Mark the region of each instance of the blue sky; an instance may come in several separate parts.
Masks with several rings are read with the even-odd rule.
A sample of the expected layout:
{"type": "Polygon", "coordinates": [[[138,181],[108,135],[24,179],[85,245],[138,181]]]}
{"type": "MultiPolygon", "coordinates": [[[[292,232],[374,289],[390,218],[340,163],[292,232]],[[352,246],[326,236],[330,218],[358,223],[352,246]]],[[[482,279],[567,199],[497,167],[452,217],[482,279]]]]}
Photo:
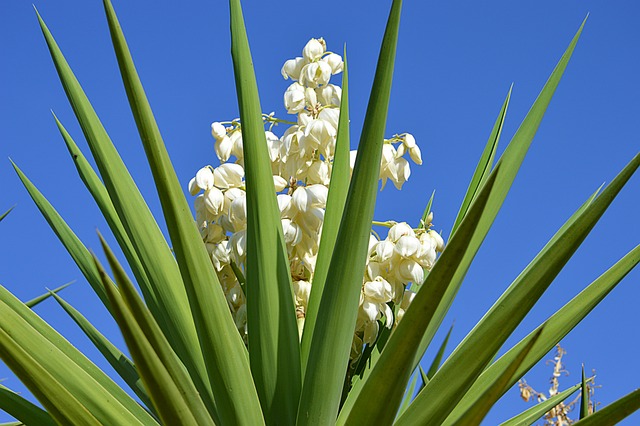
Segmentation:
{"type": "MultiPolygon", "coordinates": [[[[534,2],[491,1],[405,2],[386,134],[412,132],[422,150],[424,165],[412,168],[411,178],[400,193],[390,185],[379,194],[376,220],[403,220],[416,224],[431,192],[435,189],[435,227],[447,236],[469,180],[511,82],[514,89],[501,144],[504,148],[586,14],[591,13],[582,37],[513,188],[459,294],[445,325],[456,322],[451,341],[457,344],[568,217],[602,182],[609,182],[640,148],[637,125],[640,114],[639,6],[634,0],[610,2],[568,0],[561,2],[547,0],[534,2]]],[[[118,331],[23,189],[6,158],[11,157],[51,201],[89,247],[98,248],[95,229],[108,229],[75,172],[49,112],[52,108],[84,149],[84,141],[59,83],[30,4],[12,0],[0,3],[0,171],[0,212],[17,203],[15,211],[0,225],[0,282],[24,300],[71,280],[79,280],[63,295],[116,342],[123,342],[118,331]]],[[[209,123],[238,116],[229,46],[227,2],[116,1],[115,6],[177,172],[184,185],[203,164],[216,163],[209,123]]],[[[321,3],[245,1],[245,13],[263,109],[286,119],[281,96],[288,85],[279,74],[282,62],[299,54],[309,37],[324,37],[330,49],[339,52],[347,43],[350,68],[352,140],[357,142],[390,1],[326,0],[321,3]]],[[[99,0],[36,3],[157,217],[161,211],[123,90],[99,0]]],[[[569,376],[560,380],[566,387],[579,381],[580,364],[598,373],[596,399],[606,405],[640,385],[637,307],[640,297],[640,271],[636,270],[562,342],[569,376]]],[[[506,346],[516,342],[640,242],[639,176],[634,177],[506,346]]],[[[82,350],[109,371],[97,352],[54,302],[46,302],[36,310],[82,350]]],[[[510,391],[487,417],[486,424],[495,424],[530,406],[520,400],[516,391],[510,391]]],[[[546,390],[552,367],[541,364],[525,376],[537,390],[546,390]]],[[[2,364],[0,375],[12,389],[24,389],[2,364]]],[[[639,413],[624,424],[640,422],[639,413]]]]}

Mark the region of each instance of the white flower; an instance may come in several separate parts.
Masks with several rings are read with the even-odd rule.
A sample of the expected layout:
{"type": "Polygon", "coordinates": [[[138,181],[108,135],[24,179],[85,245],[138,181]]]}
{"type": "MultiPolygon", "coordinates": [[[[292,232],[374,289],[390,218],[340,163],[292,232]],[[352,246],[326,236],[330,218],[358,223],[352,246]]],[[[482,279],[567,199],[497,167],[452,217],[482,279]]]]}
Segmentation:
{"type": "Polygon", "coordinates": [[[232,201],[229,208],[228,217],[235,230],[240,230],[245,229],[246,225],[246,196],[242,196],[237,198],[232,201]]]}
{"type": "Polygon", "coordinates": [[[286,109],[288,113],[292,114],[296,114],[304,110],[306,101],[305,94],[305,89],[302,85],[297,82],[295,82],[289,86],[285,92],[284,97],[284,104],[286,109]]]}
{"type": "Polygon", "coordinates": [[[221,123],[217,122],[213,122],[211,125],[211,129],[212,135],[216,140],[221,139],[227,135],[227,133],[225,128],[221,123]]]}
{"type": "Polygon", "coordinates": [[[338,108],[323,108],[318,115],[318,118],[328,122],[332,127],[336,129],[338,128],[340,112],[338,108]]]}
{"type": "Polygon", "coordinates": [[[204,192],[204,199],[205,205],[207,209],[212,215],[216,217],[222,212],[222,208],[224,203],[224,197],[223,193],[217,187],[212,187],[204,192]]]}
{"type": "Polygon", "coordinates": [[[243,145],[242,134],[239,130],[230,134],[229,137],[231,141],[231,154],[235,156],[238,160],[242,160],[244,156],[243,151],[243,145]]]}
{"type": "Polygon", "coordinates": [[[203,167],[196,173],[195,180],[195,184],[199,188],[205,191],[213,187],[214,183],[214,176],[212,171],[210,167],[203,167]]]}
{"type": "Polygon", "coordinates": [[[304,307],[305,312],[307,307],[307,306],[311,289],[311,283],[303,280],[293,281],[293,288],[296,301],[296,305],[304,307]]]}
{"type": "Polygon", "coordinates": [[[397,278],[405,282],[410,282],[418,284],[422,284],[424,277],[424,271],[422,266],[417,262],[413,260],[407,259],[403,259],[394,269],[397,278]]]}
{"type": "Polygon", "coordinates": [[[269,131],[265,131],[265,136],[267,143],[268,151],[270,159],[272,163],[277,161],[280,155],[281,148],[282,142],[275,134],[269,131]]]}
{"type": "Polygon", "coordinates": [[[420,250],[421,244],[419,240],[414,236],[408,235],[404,235],[399,238],[395,245],[394,249],[396,253],[400,256],[404,258],[408,258],[413,256],[420,250]]]}
{"type": "Polygon", "coordinates": [[[409,149],[409,153],[410,157],[417,165],[421,165],[422,163],[421,153],[420,148],[416,145],[409,149]]]}
{"type": "Polygon", "coordinates": [[[288,184],[287,180],[282,177],[278,175],[274,175],[273,177],[275,192],[280,192],[284,190],[288,185],[288,184]]]}
{"type": "Polygon", "coordinates": [[[304,58],[300,57],[296,57],[295,59],[291,59],[286,61],[283,66],[281,70],[282,75],[285,80],[289,78],[289,77],[293,80],[298,80],[300,76],[300,71],[305,63],[304,58]]]}
{"type": "Polygon", "coordinates": [[[302,232],[300,228],[297,224],[292,222],[291,219],[285,218],[281,220],[283,231],[284,239],[287,245],[291,246],[295,246],[300,243],[303,237],[302,232]]]}
{"type": "Polygon", "coordinates": [[[241,187],[243,183],[242,180],[244,177],[244,170],[242,166],[232,163],[225,163],[214,169],[213,173],[215,186],[222,189],[241,187]]]}
{"type": "Polygon", "coordinates": [[[307,182],[311,184],[317,184],[328,185],[330,181],[330,170],[329,163],[325,161],[319,160],[314,160],[307,170],[307,182]]]}
{"type": "Polygon", "coordinates": [[[242,230],[235,233],[231,236],[229,240],[229,244],[231,247],[231,252],[234,258],[234,260],[238,265],[245,262],[246,257],[246,230],[242,230]]]}
{"type": "Polygon", "coordinates": [[[443,239],[442,236],[433,230],[428,230],[428,235],[435,241],[436,249],[437,251],[442,252],[444,249],[445,244],[443,239]]]}
{"type": "Polygon", "coordinates": [[[220,139],[216,139],[214,146],[215,151],[217,156],[222,163],[227,162],[231,155],[233,143],[229,137],[225,135],[225,136],[220,139]]]}
{"type": "Polygon", "coordinates": [[[302,54],[305,59],[310,62],[314,61],[322,57],[326,50],[326,43],[322,38],[318,39],[313,38],[304,46],[302,54]]]}
{"type": "Polygon", "coordinates": [[[332,84],[328,84],[326,85],[315,89],[317,96],[318,101],[324,105],[330,105],[339,106],[341,98],[341,88],[332,84]]]}
{"type": "Polygon", "coordinates": [[[305,128],[304,138],[300,142],[300,156],[310,156],[314,150],[318,149],[327,158],[330,154],[330,147],[335,144],[336,130],[328,121],[321,119],[315,119],[308,124],[305,128]]]}
{"type": "Polygon", "coordinates": [[[313,62],[306,65],[302,68],[300,76],[300,83],[304,86],[312,88],[323,85],[328,84],[331,77],[331,67],[325,61],[320,61],[318,62],[313,62]]]}
{"type": "Polygon", "coordinates": [[[344,65],[343,61],[341,56],[334,53],[330,53],[321,59],[326,62],[330,67],[333,75],[337,74],[343,71],[344,65]]]}
{"type": "Polygon", "coordinates": [[[196,179],[195,177],[191,179],[188,185],[188,189],[189,193],[193,196],[197,195],[201,188],[197,186],[196,179]]]}
{"type": "Polygon", "coordinates": [[[211,252],[211,257],[216,271],[220,271],[224,266],[230,264],[230,259],[228,245],[228,241],[223,241],[218,244],[215,244],[211,252]]]}
{"type": "Polygon", "coordinates": [[[397,242],[401,237],[406,235],[415,236],[414,230],[405,222],[401,222],[396,224],[391,227],[388,233],[388,238],[393,242],[397,242]]]}

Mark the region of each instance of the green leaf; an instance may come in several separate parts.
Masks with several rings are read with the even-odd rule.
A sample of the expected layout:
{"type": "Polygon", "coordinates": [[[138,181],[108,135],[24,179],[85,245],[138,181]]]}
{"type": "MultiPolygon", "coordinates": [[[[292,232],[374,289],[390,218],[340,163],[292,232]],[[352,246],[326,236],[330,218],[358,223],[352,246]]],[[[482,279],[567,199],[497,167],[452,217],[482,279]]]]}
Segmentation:
{"type": "Polygon", "coordinates": [[[14,206],[13,206],[5,212],[0,215],[0,222],[16,207],[14,206]]]}
{"type": "Polygon", "coordinates": [[[245,347],[230,313],[227,301],[192,215],[173,167],[135,67],[129,49],[110,1],[105,0],[104,4],[114,47],[131,109],[137,125],[154,178],[178,264],[185,286],[201,344],[201,348],[208,370],[210,385],[204,381],[202,386],[197,379],[196,384],[209,408],[213,412],[213,397],[206,397],[212,394],[215,398],[221,422],[256,422],[262,419],[260,406],[250,372],[249,361],[245,355],[245,347]],[[229,353],[243,354],[236,357],[230,357],[229,353]]]}
{"type": "MultiPolygon", "coordinates": [[[[20,379],[48,410],[51,415],[59,424],[78,424],[99,426],[102,424],[68,391],[64,385],[57,380],[40,364],[33,359],[7,332],[4,328],[0,328],[0,357],[14,372],[20,379]]],[[[0,305],[0,313],[4,309],[0,305]]]]}
{"type": "Polygon", "coordinates": [[[133,362],[102,334],[77,310],[71,305],[59,296],[54,293],[53,297],[81,329],[125,382],[136,394],[146,406],[153,410],[153,406],[141,381],[133,362]]]}
{"type": "Polygon", "coordinates": [[[231,49],[241,122],[245,172],[247,216],[246,243],[247,258],[245,263],[247,296],[247,328],[253,330],[248,337],[251,369],[267,423],[293,424],[297,412],[302,380],[299,339],[288,258],[275,192],[256,80],[241,7],[239,0],[231,0],[231,49]]]}
{"type": "Polygon", "coordinates": [[[502,345],[548,287],[588,234],[621,189],[640,165],[640,153],[619,174],[597,199],[581,212],[572,216],[560,230],[516,279],[456,349],[402,417],[398,420],[399,425],[423,424],[426,418],[433,422],[442,423],[455,407],[496,354],[502,345]]]}
{"type": "Polygon", "coordinates": [[[491,171],[496,153],[511,95],[513,86],[512,84],[504,101],[491,133],[476,168],[458,213],[451,231],[451,235],[453,235],[467,212],[471,203],[478,193],[491,171]]]}
{"type": "Polygon", "coordinates": [[[581,391],[580,418],[581,420],[589,415],[589,393],[588,382],[585,376],[584,365],[582,365],[581,389],[581,391]]]}
{"type": "MultiPolygon", "coordinates": [[[[411,372],[411,361],[415,357],[425,329],[431,320],[450,282],[461,266],[461,260],[466,256],[470,241],[474,236],[499,170],[499,166],[494,171],[476,199],[456,234],[449,243],[448,246],[424,281],[421,291],[417,293],[410,306],[389,339],[378,361],[371,371],[360,392],[349,396],[343,407],[337,424],[390,424],[399,405],[403,389],[411,372]]],[[[415,404],[415,400],[398,420],[403,419],[415,404]]],[[[430,381],[416,399],[429,387],[430,381]]]]}
{"type": "Polygon", "coordinates": [[[43,20],[38,14],[38,19],[61,82],[88,143],[110,198],[152,285],[158,302],[159,324],[181,359],[194,377],[206,377],[206,370],[187,296],[176,260],[150,211],[103,126],[43,20]]]}
{"type": "Polygon", "coordinates": [[[128,236],[103,183],[71,136],[54,113],[53,116],[56,124],[81,179],[91,194],[123,252],[133,272],[150,309],[157,318],[163,315],[159,309],[157,297],[137,254],[128,236]]]}
{"type": "Polygon", "coordinates": [[[104,305],[110,310],[110,305],[97,270],[92,260],[91,254],[49,202],[18,167],[15,163],[11,162],[20,179],[38,208],[52,229],[73,259],[76,264],[104,305]]]}
{"type": "Polygon", "coordinates": [[[433,377],[438,370],[440,366],[447,345],[453,328],[453,324],[449,330],[436,355],[426,375],[429,380],[433,377]]]}
{"type": "Polygon", "coordinates": [[[114,316],[124,337],[146,389],[162,422],[167,425],[191,424],[196,425],[215,425],[187,371],[171,347],[155,320],[142,301],[117,260],[100,235],[102,245],[114,275],[119,291],[106,279],[106,273],[95,257],[96,266],[99,270],[114,310],[114,316]]]}
{"type": "Polygon", "coordinates": [[[73,283],[73,281],[52,290],[50,290],[46,293],[30,300],[26,302],[25,303],[26,306],[32,309],[37,305],[51,296],[57,293],[67,287],[73,283]]]}
{"type": "Polygon", "coordinates": [[[471,263],[477,251],[488,232],[512,184],[538,128],[576,45],[585,23],[584,21],[563,55],[531,108],[496,165],[501,165],[501,171],[496,180],[493,192],[487,206],[487,211],[482,217],[476,234],[470,244],[470,249],[462,263],[464,267],[460,268],[447,291],[434,317],[427,329],[413,363],[415,367],[420,361],[421,355],[429,345],[447,313],[459,289],[471,263]]]}
{"type": "Polygon", "coordinates": [[[305,324],[301,344],[301,355],[303,372],[307,365],[313,332],[318,316],[318,312],[332,256],[335,249],[341,219],[344,211],[350,180],[350,139],[348,89],[348,65],[345,46],[344,53],[344,66],[342,80],[341,102],[334,157],[322,231],[310,294],[305,317],[305,324]]]}
{"type": "Polygon", "coordinates": [[[406,390],[398,412],[397,416],[401,415],[406,409],[412,401],[415,390],[417,383],[419,373],[416,372],[413,376],[413,378],[410,384],[406,390]]]}
{"type": "Polygon", "coordinates": [[[640,408],[640,389],[637,389],[632,392],[585,418],[581,419],[573,425],[582,426],[613,426],[640,408]]]}
{"type": "Polygon", "coordinates": [[[547,399],[504,422],[499,426],[518,426],[531,425],[546,413],[563,401],[580,388],[580,384],[577,384],[547,399]]]}
{"type": "Polygon", "coordinates": [[[323,320],[316,322],[312,337],[297,420],[299,425],[332,423],[337,415],[355,327],[359,294],[360,294],[378,185],[380,161],[384,137],[400,18],[402,0],[394,0],[385,32],[362,132],[355,165],[343,214],[317,316],[323,320]]]}
{"type": "Polygon", "coordinates": [[[480,424],[490,410],[502,395],[504,386],[511,381],[514,375],[544,330],[540,329],[527,344],[520,351],[512,361],[494,380],[482,393],[478,395],[475,403],[465,412],[460,416],[454,424],[460,426],[475,424],[480,424]]]}
{"type": "MultiPolygon", "coordinates": [[[[599,303],[610,293],[613,289],[640,261],[640,244],[630,252],[542,324],[519,342],[483,372],[449,416],[446,423],[452,422],[476,400],[476,395],[482,392],[494,378],[510,364],[515,356],[532,338],[540,329],[544,328],[544,332],[515,375],[513,380],[502,389],[504,394],[514,383],[539,361],[587,315],[599,303]]],[[[583,211],[589,200],[578,212],[583,211]]]]}
{"type": "Polygon", "coordinates": [[[0,285],[0,356],[19,378],[45,407],[51,416],[63,424],[93,424],[94,417],[102,424],[157,425],[156,421],[146,411],[103,372],[31,310],[0,285]],[[82,423],[84,418],[88,423],[82,423]]]}
{"type": "Polygon", "coordinates": [[[27,400],[18,394],[5,387],[0,384],[0,408],[7,413],[21,422],[17,424],[39,425],[37,426],[56,426],[55,421],[46,411],[27,400]]]}

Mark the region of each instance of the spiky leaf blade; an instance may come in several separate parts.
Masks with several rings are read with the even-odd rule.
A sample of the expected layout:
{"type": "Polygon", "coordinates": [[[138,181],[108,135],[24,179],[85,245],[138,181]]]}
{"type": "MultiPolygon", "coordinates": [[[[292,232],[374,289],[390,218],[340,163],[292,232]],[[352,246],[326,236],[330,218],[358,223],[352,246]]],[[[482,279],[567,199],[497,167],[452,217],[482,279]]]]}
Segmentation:
{"type": "Polygon", "coordinates": [[[337,414],[355,326],[359,297],[378,185],[379,171],[392,79],[402,0],[394,0],[391,9],[381,48],[351,182],[333,255],[330,264],[318,314],[323,320],[316,323],[311,342],[310,353],[304,376],[304,381],[297,421],[300,425],[323,424],[332,423],[337,414]]]}
{"type": "Polygon", "coordinates": [[[129,280],[124,270],[102,237],[100,236],[101,243],[119,288],[108,283],[106,272],[94,256],[94,260],[104,282],[107,293],[114,308],[114,316],[131,352],[142,380],[155,408],[164,424],[190,424],[207,426],[213,426],[214,422],[186,369],[175,353],[155,320],[129,280]]]}
{"type": "Polygon", "coordinates": [[[248,334],[251,369],[267,423],[277,423],[294,424],[302,383],[298,326],[297,328],[288,257],[276,198],[272,171],[267,146],[257,85],[241,6],[239,0],[230,0],[231,18],[231,48],[242,131],[245,172],[247,215],[246,248],[247,327],[254,331],[248,334]]]}
{"type": "Polygon", "coordinates": [[[321,236],[310,295],[306,312],[304,330],[301,343],[301,355],[303,372],[306,367],[314,329],[332,255],[334,251],[344,208],[346,202],[350,179],[350,139],[348,91],[348,63],[345,46],[344,53],[344,67],[343,71],[340,113],[337,132],[335,152],[332,167],[331,178],[321,236]]]}
{"type": "Polygon", "coordinates": [[[194,377],[196,384],[211,411],[214,396],[222,422],[259,422],[262,417],[243,342],[229,312],[227,301],[188,205],[166,149],[157,124],[137,72],[122,30],[110,1],[105,0],[104,4],[113,44],[131,109],[137,125],[154,178],[176,257],[187,293],[201,344],[201,349],[207,365],[208,379],[194,377]],[[241,354],[230,358],[229,353],[241,354]]]}
{"type": "Polygon", "coordinates": [[[640,165],[639,153],[617,176],[598,198],[579,214],[572,216],[569,220],[570,226],[563,226],[560,230],[516,279],[456,349],[398,422],[402,426],[422,424],[427,421],[439,424],[443,422],[493,358],[505,341],[536,302],[580,245],[618,193],[640,165]]]}

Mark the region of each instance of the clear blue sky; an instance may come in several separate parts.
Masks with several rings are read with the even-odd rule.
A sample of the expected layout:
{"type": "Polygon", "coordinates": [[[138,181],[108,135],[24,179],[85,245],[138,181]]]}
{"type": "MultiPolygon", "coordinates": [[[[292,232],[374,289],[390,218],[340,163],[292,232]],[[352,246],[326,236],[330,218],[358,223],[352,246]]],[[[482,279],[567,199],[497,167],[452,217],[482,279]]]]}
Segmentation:
{"type": "MultiPolygon", "coordinates": [[[[586,14],[591,15],[574,55],[511,192],[473,266],[445,325],[455,321],[452,341],[457,344],[572,212],[602,183],[609,180],[639,151],[640,81],[638,2],[631,0],[611,2],[581,0],[521,2],[495,1],[414,2],[405,1],[387,133],[412,132],[422,149],[424,166],[412,168],[412,176],[401,193],[390,185],[380,194],[376,218],[417,222],[431,191],[436,189],[435,226],[447,236],[470,177],[510,83],[515,83],[501,148],[505,146],[586,14]]],[[[59,83],[29,1],[4,0],[0,7],[0,212],[17,203],[15,211],[0,225],[0,281],[24,301],[70,280],[79,280],[63,295],[116,342],[123,342],[118,331],[23,189],[6,158],[11,157],[55,205],[88,247],[98,248],[95,229],[108,229],[77,176],[49,112],[52,108],[84,149],[84,142],[59,83]]],[[[229,47],[227,2],[146,1],[114,2],[178,175],[185,185],[200,167],[215,160],[209,124],[238,116],[229,47]]],[[[245,1],[245,14],[263,108],[285,118],[282,95],[288,85],[279,74],[284,60],[299,55],[309,37],[325,37],[330,49],[339,52],[347,42],[350,65],[352,139],[357,142],[390,1],[328,0],[318,3],[245,1]]],[[[36,4],[75,71],[154,212],[161,213],[118,73],[100,1],[37,2],[36,4]]],[[[564,387],[579,382],[580,363],[598,372],[596,399],[606,405],[640,385],[638,314],[640,270],[635,271],[563,341],[570,377],[561,379],[564,387]]],[[[518,340],[640,242],[640,176],[635,176],[517,332],[518,340]]],[[[48,301],[36,310],[97,363],[112,371],[56,304],[48,301]]],[[[528,407],[514,389],[505,395],[485,421],[493,425],[528,407]]],[[[546,390],[550,367],[541,365],[525,376],[537,390],[546,390]]],[[[2,364],[0,376],[9,378],[3,384],[19,391],[24,389],[2,364]]],[[[640,417],[637,413],[624,424],[638,424],[640,417]]]]}

